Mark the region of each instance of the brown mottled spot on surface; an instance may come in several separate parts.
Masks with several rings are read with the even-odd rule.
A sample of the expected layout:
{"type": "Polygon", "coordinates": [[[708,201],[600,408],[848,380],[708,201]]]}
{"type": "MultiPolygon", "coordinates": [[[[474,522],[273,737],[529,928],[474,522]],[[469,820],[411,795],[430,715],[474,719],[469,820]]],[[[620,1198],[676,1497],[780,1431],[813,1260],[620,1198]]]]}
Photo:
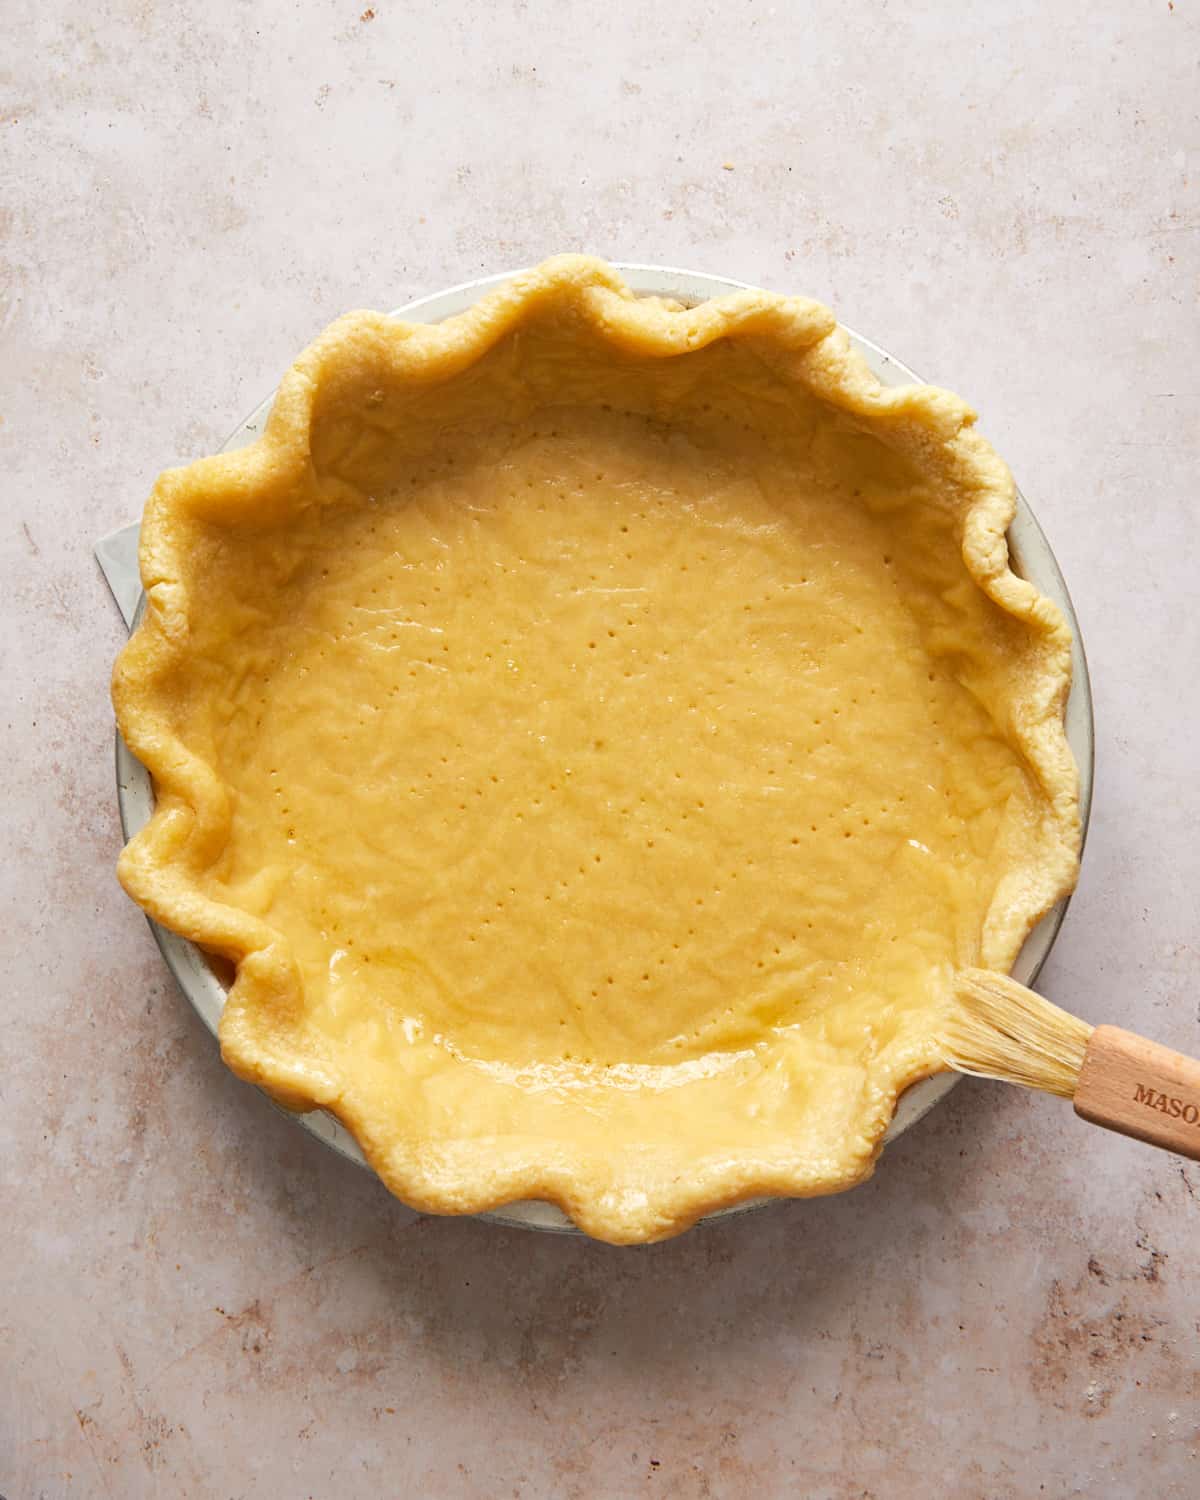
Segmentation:
{"type": "Polygon", "coordinates": [[[1196,1370],[1186,1368],[1170,1334],[1169,1319],[1158,1312],[1155,1296],[1146,1297],[1145,1282],[1160,1286],[1161,1252],[1150,1250],[1150,1260],[1124,1269],[1106,1268],[1092,1255],[1083,1274],[1071,1286],[1057,1278],[1051,1283],[1044,1310],[1033,1328],[1030,1379],[1034,1391],[1058,1410],[1096,1418],[1108,1408],[1114,1392],[1136,1381],[1146,1390],[1181,1392],[1199,1385],[1196,1370]]]}

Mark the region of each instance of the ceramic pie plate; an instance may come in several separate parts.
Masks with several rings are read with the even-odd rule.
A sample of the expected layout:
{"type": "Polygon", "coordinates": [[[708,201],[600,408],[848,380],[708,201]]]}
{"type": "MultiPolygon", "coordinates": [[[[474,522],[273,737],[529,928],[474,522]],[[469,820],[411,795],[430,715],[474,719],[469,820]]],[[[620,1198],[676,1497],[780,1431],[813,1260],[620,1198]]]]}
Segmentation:
{"type": "MultiPolygon", "coordinates": [[[[1083,836],[1087,832],[1093,785],[1093,710],[1088,672],[1077,620],[1057,562],[1028,504],[1018,491],[1016,512],[1008,534],[1013,571],[1029,580],[1061,609],[1072,630],[1073,681],[1066,711],[1066,734],[1080,771],[1080,811],[1083,836]]],[[[215,1038],[226,990],[205,955],[194,945],[151,921],[151,928],[167,963],[191,1005],[215,1038]]],[[[688,305],[745,288],[746,282],[659,266],[614,263],[634,292],[670,297],[688,305]]],[[[154,809],[152,778],[118,737],[116,759],[118,800],[123,831],[127,841],[145,825],[154,809]]],[[[431,323],[465,311],[483,294],[510,279],[514,271],[461,284],[395,309],[394,315],[410,322],[431,323]]],[[[945,1072],[919,1081],[901,1096],[885,1139],[891,1142],[920,1119],[956,1085],[959,1075],[945,1072]]],[[[1070,898],[1059,902],[1030,933],[1012,970],[1018,980],[1032,985],[1053,946],[1070,898]]],[[[555,1205],[523,1199],[479,1216],[519,1227],[566,1233],[581,1233],[555,1205]]],[[[370,1170],[355,1139],[333,1115],[318,1110],[290,1116],[303,1128],[356,1165],[370,1170]]],[[[889,387],[922,382],[909,368],[873,343],[847,328],[848,337],[880,381],[889,387]]],[[[265,425],[274,396],[263,402],[237,429],[221,451],[239,448],[258,438],[265,425]]],[[[717,1210],[701,1219],[701,1223],[762,1207],[773,1200],[764,1197],[717,1210]]],[[[140,598],[133,623],[140,617],[145,598],[140,598]]]]}

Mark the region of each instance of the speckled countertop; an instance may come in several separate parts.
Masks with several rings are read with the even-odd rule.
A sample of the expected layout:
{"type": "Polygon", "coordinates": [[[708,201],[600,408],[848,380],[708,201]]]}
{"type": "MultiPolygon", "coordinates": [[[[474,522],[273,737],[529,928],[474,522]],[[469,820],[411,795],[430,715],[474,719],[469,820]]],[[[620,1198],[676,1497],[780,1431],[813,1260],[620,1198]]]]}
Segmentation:
{"type": "Polygon", "coordinates": [[[121,1],[89,9],[10,0],[0,81],[0,424],[7,797],[0,1092],[0,1492],[11,1500],[57,1497],[682,1497],[1192,1497],[1200,1492],[1200,1169],[1083,1127],[1060,1104],[970,1082],[887,1154],[873,1182],[839,1199],[789,1204],[640,1252],[411,1215],[225,1073],[111,874],[118,845],[106,676],[123,631],[89,551],[95,538],[136,514],[158,468],[216,447],[327,319],[569,248],[691,266],[817,296],[929,377],[968,394],[1038,510],[1074,592],[1092,662],[1098,721],[1098,799],[1081,886],[1043,985],[1064,1004],[1200,1051],[1200,746],[1198,195],[1200,29],[1193,1],[788,6],[752,4],[324,3],[121,1]]]}

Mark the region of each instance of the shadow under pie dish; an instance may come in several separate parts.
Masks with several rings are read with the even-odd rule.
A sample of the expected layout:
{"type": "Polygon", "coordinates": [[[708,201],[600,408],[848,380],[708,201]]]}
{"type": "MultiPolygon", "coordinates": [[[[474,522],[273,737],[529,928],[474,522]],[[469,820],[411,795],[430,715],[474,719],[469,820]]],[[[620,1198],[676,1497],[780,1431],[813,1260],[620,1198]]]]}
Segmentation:
{"type": "Polygon", "coordinates": [[[1013,483],[958,399],[927,387],[881,388],[822,306],[750,291],[691,308],[634,296],[601,262],[565,257],[523,275],[461,316],[429,328],[356,313],[332,326],[287,375],[261,441],[160,478],[142,525],[146,615],[118,664],[113,691],[124,738],[154,776],[158,808],[121,857],[122,881],[154,918],[238,965],[220,1029],[229,1065],[291,1106],[336,1112],[393,1192],[429,1212],[473,1212],[523,1197],[558,1202],[589,1234],[626,1242],[676,1233],[704,1211],[759,1195],[834,1192],[868,1175],[901,1089],[939,1067],[932,1034],[952,967],[965,962],[1008,968],[1033,922],[1072,886],[1079,845],[1077,774],[1061,727],[1071,647],[1060,613],[1006,564],[1013,483]]]}

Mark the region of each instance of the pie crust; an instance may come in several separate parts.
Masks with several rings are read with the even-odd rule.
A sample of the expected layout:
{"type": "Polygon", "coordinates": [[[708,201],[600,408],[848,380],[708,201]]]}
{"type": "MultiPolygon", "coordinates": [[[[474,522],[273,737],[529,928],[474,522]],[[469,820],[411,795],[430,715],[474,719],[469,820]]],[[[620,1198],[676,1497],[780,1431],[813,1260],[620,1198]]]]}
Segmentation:
{"type": "Polygon", "coordinates": [[[573,255],[547,261],[443,324],[417,327],[368,311],[338,319],[284,376],[264,435],[249,447],[162,474],[146,507],[140,549],[147,608],[113,673],[120,731],[155,781],[156,812],[120,857],[122,885],[154,919],[236,966],[219,1033],[227,1064],[292,1108],[332,1110],[390,1189],[419,1210],[468,1214],[524,1197],[556,1202],[590,1235],[620,1243],[678,1234],[704,1212],[754,1196],[832,1193],[869,1176],[901,1090],[939,1068],[936,1031],[955,965],[1009,968],[1032,925],[1074,885],[1080,842],[1077,772],[1063,732],[1071,637],[1057,608],[1008,568],[1014,482],[959,398],[929,386],[882,388],[819,303],[749,290],[689,308],[632,293],[605,263],[573,255]]]}

